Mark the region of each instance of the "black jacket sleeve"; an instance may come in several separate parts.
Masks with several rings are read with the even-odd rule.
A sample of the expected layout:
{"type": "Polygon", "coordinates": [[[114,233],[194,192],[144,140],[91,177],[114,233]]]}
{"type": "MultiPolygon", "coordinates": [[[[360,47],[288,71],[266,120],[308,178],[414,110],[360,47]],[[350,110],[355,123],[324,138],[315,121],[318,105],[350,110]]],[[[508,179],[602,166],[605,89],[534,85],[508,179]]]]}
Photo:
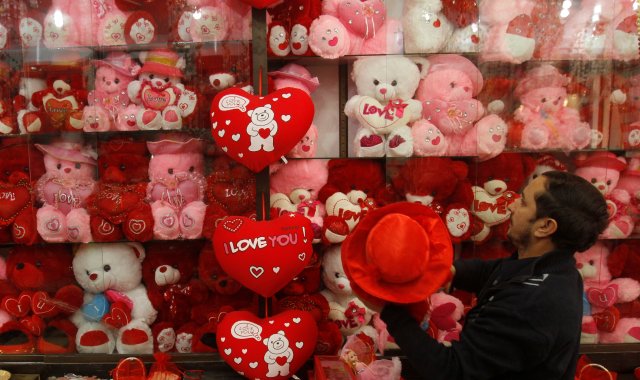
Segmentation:
{"type": "Polygon", "coordinates": [[[512,308],[487,306],[475,319],[466,321],[459,342],[454,342],[450,348],[439,343],[424,332],[403,306],[387,304],[380,315],[387,326],[388,330],[415,370],[423,377],[430,380],[485,379],[499,378],[507,373],[520,372],[536,366],[545,358],[549,343],[544,332],[531,325],[527,318],[512,308]]]}
{"type": "Polygon", "coordinates": [[[503,259],[495,260],[468,259],[464,260],[458,260],[453,263],[456,271],[453,280],[452,285],[454,288],[474,293],[478,293],[484,286],[497,266],[498,266],[503,259]]]}

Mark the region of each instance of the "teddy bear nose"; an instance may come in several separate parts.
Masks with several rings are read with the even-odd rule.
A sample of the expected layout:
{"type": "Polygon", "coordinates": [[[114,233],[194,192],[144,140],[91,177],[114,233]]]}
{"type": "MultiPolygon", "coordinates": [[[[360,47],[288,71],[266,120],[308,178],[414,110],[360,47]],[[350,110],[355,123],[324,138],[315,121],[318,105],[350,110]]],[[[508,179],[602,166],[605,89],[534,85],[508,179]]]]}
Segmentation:
{"type": "Polygon", "coordinates": [[[165,266],[161,266],[159,269],[159,270],[161,273],[165,273],[167,271],[167,267],[165,266]]]}
{"type": "Polygon", "coordinates": [[[386,94],[387,90],[386,88],[382,88],[378,91],[382,94],[386,94]]]}
{"type": "Polygon", "coordinates": [[[95,281],[98,277],[99,276],[95,273],[92,273],[89,277],[91,281],[95,281]]]}
{"type": "Polygon", "coordinates": [[[298,194],[298,198],[301,200],[304,200],[305,199],[305,195],[304,194],[300,194],[299,196],[298,194]]]}
{"type": "Polygon", "coordinates": [[[220,79],[216,79],[213,81],[213,85],[216,87],[220,86],[221,82],[220,79]]]}
{"type": "Polygon", "coordinates": [[[344,284],[338,284],[338,288],[340,289],[344,289],[345,288],[344,284]]]}
{"type": "Polygon", "coordinates": [[[107,86],[111,85],[111,81],[106,81],[106,85],[109,85],[107,86]]]}
{"type": "Polygon", "coordinates": [[[598,189],[601,190],[605,190],[605,186],[601,184],[601,185],[598,186],[598,189]]]}
{"type": "Polygon", "coordinates": [[[23,264],[25,263],[20,263],[16,264],[16,269],[21,270],[23,269],[25,265],[23,264]]]}
{"type": "Polygon", "coordinates": [[[581,263],[577,263],[576,265],[577,269],[581,269],[583,266],[583,264],[581,263]]]}
{"type": "Polygon", "coordinates": [[[71,172],[71,168],[65,168],[64,171],[66,173],[70,173],[71,172]]]}
{"type": "Polygon", "coordinates": [[[495,192],[498,193],[499,193],[503,190],[502,189],[501,187],[497,187],[496,189],[495,187],[495,192]]]}
{"type": "Polygon", "coordinates": [[[463,88],[465,92],[469,92],[470,91],[470,87],[466,86],[463,88]]]}

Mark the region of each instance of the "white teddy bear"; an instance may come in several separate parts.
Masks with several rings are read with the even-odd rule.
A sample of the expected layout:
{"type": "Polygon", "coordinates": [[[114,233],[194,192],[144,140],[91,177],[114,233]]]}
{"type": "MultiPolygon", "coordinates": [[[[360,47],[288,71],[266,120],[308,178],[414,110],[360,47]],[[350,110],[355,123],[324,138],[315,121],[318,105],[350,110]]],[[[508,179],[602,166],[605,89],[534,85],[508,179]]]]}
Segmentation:
{"type": "Polygon", "coordinates": [[[346,275],[342,264],[341,251],[341,245],[333,245],[323,254],[322,265],[322,280],[326,288],[320,292],[328,301],[330,310],[327,318],[337,324],[343,336],[355,335],[361,333],[368,335],[376,344],[378,341],[378,332],[372,325],[372,320],[375,312],[369,308],[353,293],[350,282],[346,275]]]}
{"type": "Polygon", "coordinates": [[[95,243],[83,244],[78,248],[73,261],[74,274],[78,283],[85,291],[83,307],[72,316],[72,322],[77,326],[76,345],[80,353],[112,353],[115,347],[118,353],[127,354],[153,354],[153,338],[149,325],[155,321],[157,314],[148,297],[146,289],[142,282],[142,262],[145,257],[144,248],[138,243],[130,243],[95,243]]]}
{"type": "Polygon", "coordinates": [[[269,338],[265,338],[263,342],[267,348],[267,351],[264,356],[264,360],[267,364],[269,370],[266,377],[289,376],[290,364],[294,357],[293,352],[289,345],[289,342],[285,335],[284,331],[279,331],[273,334],[269,338]],[[286,361],[282,364],[278,358],[285,357],[286,361]]]}
{"type": "Polygon", "coordinates": [[[413,141],[409,123],[420,118],[423,107],[419,101],[412,99],[421,79],[426,75],[427,67],[423,65],[422,71],[415,62],[426,62],[425,60],[414,58],[414,60],[401,56],[378,56],[358,59],[353,65],[352,78],[356,85],[357,95],[352,96],[345,105],[344,111],[347,116],[357,121],[359,126],[354,139],[354,149],[357,157],[381,157],[385,155],[392,157],[410,157],[413,152],[413,141]]]}

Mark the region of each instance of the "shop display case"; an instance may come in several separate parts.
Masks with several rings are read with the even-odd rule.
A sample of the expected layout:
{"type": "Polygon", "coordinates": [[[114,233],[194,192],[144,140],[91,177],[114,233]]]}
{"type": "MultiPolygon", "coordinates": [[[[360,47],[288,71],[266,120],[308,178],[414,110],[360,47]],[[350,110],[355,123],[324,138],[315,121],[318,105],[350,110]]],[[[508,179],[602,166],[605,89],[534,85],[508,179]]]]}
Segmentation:
{"type": "MultiPolygon", "coordinates": [[[[229,310],[248,309],[259,313],[301,306],[287,297],[318,293],[331,287],[320,280],[322,257],[335,249],[370,210],[396,201],[420,202],[434,209],[446,224],[457,258],[492,258],[509,256],[511,248],[506,241],[507,207],[526,183],[548,169],[576,172],[601,188],[611,210],[610,225],[584,261],[597,260],[604,269],[585,282],[598,289],[618,280],[640,290],[640,215],[640,72],[637,0],[454,1],[404,1],[290,0],[259,10],[240,0],[102,0],[98,1],[0,0],[0,258],[8,270],[0,272],[0,367],[16,372],[58,376],[72,372],[105,377],[124,356],[139,356],[150,364],[153,352],[168,351],[183,369],[204,369],[211,378],[240,378],[216,352],[215,331],[221,316],[229,310]],[[242,287],[224,273],[215,260],[211,240],[218,222],[229,214],[267,220],[291,213],[306,215],[313,225],[314,261],[303,273],[317,279],[266,299],[242,287]],[[217,94],[232,87],[262,96],[285,87],[299,88],[311,96],[315,110],[311,128],[282,159],[255,173],[233,159],[213,138],[211,104],[217,94]],[[94,289],[81,277],[95,262],[106,263],[115,255],[146,258],[128,265],[141,273],[128,289],[109,288],[107,279],[94,289]],[[181,269],[182,282],[166,285],[153,280],[154,270],[163,265],[181,269]],[[92,315],[88,308],[123,304],[110,290],[124,294],[125,323],[106,311],[92,315]],[[32,271],[33,281],[17,281],[16,262],[32,271]],[[38,309],[35,294],[56,310],[47,314],[38,309]]],[[[591,325],[585,327],[581,351],[624,376],[640,364],[640,347],[634,321],[640,317],[638,294],[603,307],[592,305],[591,325]]],[[[316,355],[335,355],[336,314],[319,320],[327,353],[318,344],[316,355]]],[[[456,294],[469,307],[472,297],[456,294]]],[[[298,375],[313,366],[311,359],[298,375]]],[[[408,367],[404,378],[414,378],[408,367]]]]}

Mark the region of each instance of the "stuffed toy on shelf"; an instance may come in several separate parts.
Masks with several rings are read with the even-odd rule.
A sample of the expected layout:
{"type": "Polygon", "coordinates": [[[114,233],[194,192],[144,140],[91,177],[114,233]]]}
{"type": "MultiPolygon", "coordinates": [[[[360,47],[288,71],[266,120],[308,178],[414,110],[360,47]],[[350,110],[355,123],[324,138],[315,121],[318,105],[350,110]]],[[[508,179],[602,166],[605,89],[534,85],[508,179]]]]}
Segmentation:
{"type": "Polygon", "coordinates": [[[499,155],[506,145],[507,126],[501,118],[494,114],[485,115],[484,105],[475,98],[483,88],[483,77],[477,67],[468,59],[459,55],[433,55],[426,58],[428,71],[416,91],[416,97],[422,104],[422,118],[414,123],[411,131],[413,136],[414,154],[420,156],[478,156],[482,161],[499,155]]]}
{"type": "Polygon", "coordinates": [[[640,157],[635,155],[630,157],[628,161],[627,167],[621,174],[616,188],[626,191],[629,195],[630,199],[627,210],[628,215],[631,216],[634,226],[633,234],[640,234],[640,157]]]}
{"type": "Polygon", "coordinates": [[[535,50],[536,42],[532,14],[537,1],[531,0],[519,0],[506,2],[501,0],[480,0],[479,5],[480,33],[482,37],[479,57],[481,61],[497,61],[518,64],[526,61],[532,58],[535,50]]]}
{"type": "Polygon", "coordinates": [[[199,42],[232,40],[236,41],[247,40],[251,40],[251,7],[241,1],[223,0],[186,0],[185,5],[181,13],[177,23],[174,34],[177,41],[188,42],[199,42]]]}
{"type": "Polygon", "coordinates": [[[140,1],[116,0],[102,0],[92,4],[92,32],[94,36],[94,43],[99,46],[113,46],[133,44],[143,45],[151,43],[158,39],[162,22],[167,20],[156,19],[158,11],[162,12],[166,7],[163,1],[153,0],[140,1]],[[144,5],[136,9],[136,3],[144,5]]]}
{"type": "Polygon", "coordinates": [[[267,40],[268,54],[275,56],[282,57],[290,55],[299,56],[304,56],[313,55],[312,51],[309,47],[309,33],[312,22],[320,15],[322,6],[320,0],[294,0],[283,2],[267,9],[268,15],[270,19],[268,26],[268,33],[267,40]]]}
{"type": "Polygon", "coordinates": [[[44,161],[46,172],[37,182],[37,193],[38,199],[43,205],[37,212],[37,228],[40,235],[46,242],[87,242],[92,241],[90,225],[90,217],[86,209],[87,200],[94,190],[95,186],[96,152],[92,147],[79,142],[65,141],[57,141],[47,145],[39,144],[34,145],[44,154],[44,161]]]}
{"type": "Polygon", "coordinates": [[[413,98],[421,78],[425,77],[428,66],[420,59],[413,60],[409,58],[400,56],[362,58],[354,62],[351,76],[356,86],[356,94],[349,99],[344,108],[345,114],[351,119],[357,122],[358,128],[353,141],[355,154],[359,157],[410,157],[413,152],[413,143],[410,123],[420,118],[422,110],[422,104],[413,98]]]}
{"type": "Polygon", "coordinates": [[[4,134],[13,134],[17,133],[17,126],[15,122],[15,117],[12,102],[15,88],[17,87],[17,83],[15,74],[10,65],[4,62],[0,62],[0,136],[4,134]]]}
{"type": "Polygon", "coordinates": [[[20,133],[24,134],[32,132],[37,132],[41,130],[43,121],[39,109],[33,102],[33,94],[46,89],[47,84],[46,77],[46,65],[26,63],[20,71],[20,77],[18,87],[18,93],[13,100],[13,109],[16,116],[16,120],[20,133]]]}
{"type": "Polygon", "coordinates": [[[48,9],[43,21],[43,43],[48,48],[83,47],[89,47],[94,46],[96,41],[93,29],[95,24],[92,17],[93,5],[90,1],[62,0],[51,0],[51,4],[48,9]]]}

